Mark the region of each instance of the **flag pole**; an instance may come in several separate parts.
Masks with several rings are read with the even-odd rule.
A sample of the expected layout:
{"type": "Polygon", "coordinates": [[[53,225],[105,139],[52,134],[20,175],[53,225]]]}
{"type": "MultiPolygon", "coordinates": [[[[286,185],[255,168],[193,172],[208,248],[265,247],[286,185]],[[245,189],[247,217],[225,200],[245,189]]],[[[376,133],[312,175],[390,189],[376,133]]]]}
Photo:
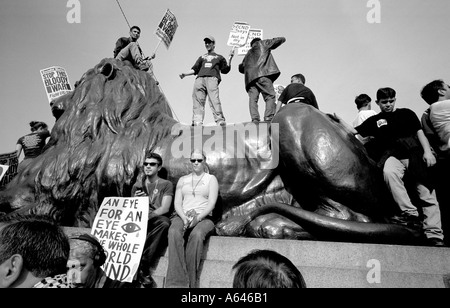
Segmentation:
{"type": "Polygon", "coordinates": [[[157,51],[162,41],[162,39],[160,38],[158,43],[154,51],[155,56],[156,55],[156,51],[157,51]]]}

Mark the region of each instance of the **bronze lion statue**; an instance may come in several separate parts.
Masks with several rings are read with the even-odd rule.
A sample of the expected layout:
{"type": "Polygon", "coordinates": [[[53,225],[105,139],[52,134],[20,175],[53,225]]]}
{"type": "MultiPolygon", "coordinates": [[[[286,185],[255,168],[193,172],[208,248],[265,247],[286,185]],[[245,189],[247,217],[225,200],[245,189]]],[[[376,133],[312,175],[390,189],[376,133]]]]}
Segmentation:
{"type": "Polygon", "coordinates": [[[0,212],[9,215],[16,213],[49,214],[65,226],[91,227],[98,209],[105,196],[130,196],[131,187],[141,174],[141,166],[146,151],[155,151],[162,155],[166,177],[175,184],[181,176],[189,172],[188,158],[192,149],[202,147],[206,154],[209,172],[217,176],[220,187],[220,196],[216,211],[217,216],[216,230],[218,235],[275,238],[409,244],[419,243],[421,233],[402,225],[388,223],[387,219],[393,212],[392,200],[375,165],[363,147],[343,126],[328,115],[307,105],[291,104],[283,107],[270,123],[245,123],[220,127],[194,127],[181,125],[173,117],[169,104],[150,74],[137,70],[125,62],[106,58],[84,74],[76,84],[74,91],[52,102],[52,111],[56,119],[49,141],[41,155],[35,159],[0,192],[0,212]]]}

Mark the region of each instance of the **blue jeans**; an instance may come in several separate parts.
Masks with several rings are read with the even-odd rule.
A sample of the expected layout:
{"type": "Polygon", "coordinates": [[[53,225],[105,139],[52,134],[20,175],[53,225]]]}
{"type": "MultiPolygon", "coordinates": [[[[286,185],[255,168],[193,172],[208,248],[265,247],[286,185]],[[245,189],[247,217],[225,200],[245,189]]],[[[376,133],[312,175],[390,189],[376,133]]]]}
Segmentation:
{"type": "Polygon", "coordinates": [[[170,224],[170,220],[167,216],[153,216],[148,220],[147,231],[147,235],[141,260],[141,269],[144,275],[150,275],[153,269],[155,268],[163,250],[167,247],[167,235],[170,224]]]}
{"type": "Polygon", "coordinates": [[[197,287],[199,267],[203,253],[205,241],[215,230],[215,225],[210,219],[206,218],[197,224],[193,229],[189,229],[184,232],[183,229],[184,225],[182,220],[179,216],[175,216],[172,220],[168,235],[168,267],[166,277],[166,282],[165,287],[170,288],[193,288],[197,287]]]}
{"type": "Polygon", "coordinates": [[[218,88],[219,80],[215,77],[199,77],[195,79],[194,87],[192,96],[193,100],[193,123],[203,123],[205,108],[206,97],[209,96],[209,103],[213,114],[214,120],[217,124],[225,120],[222,110],[219,95],[219,86],[218,88]]]}

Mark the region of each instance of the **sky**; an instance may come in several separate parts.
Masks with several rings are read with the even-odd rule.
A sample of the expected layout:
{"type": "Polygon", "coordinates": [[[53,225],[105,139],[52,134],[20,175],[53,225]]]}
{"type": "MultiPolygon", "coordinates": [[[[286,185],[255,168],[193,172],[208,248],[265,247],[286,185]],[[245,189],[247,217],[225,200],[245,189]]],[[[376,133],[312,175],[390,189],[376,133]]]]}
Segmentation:
{"type": "MultiPolygon", "coordinates": [[[[272,52],[281,74],[275,84],[288,85],[293,74],[302,73],[306,78],[306,85],[315,93],[321,112],[337,114],[350,124],[358,113],[353,99],[359,94],[366,93],[374,100],[378,87],[393,87],[397,92],[397,108],[411,108],[419,117],[428,106],[420,97],[420,89],[435,78],[450,82],[450,39],[448,35],[450,4],[449,0],[277,0],[169,0],[161,1],[139,0],[118,0],[127,18],[122,15],[117,0],[1,0],[0,5],[0,154],[14,151],[17,139],[30,132],[29,121],[45,121],[51,129],[55,124],[39,70],[53,66],[60,66],[66,69],[71,86],[88,70],[105,58],[111,57],[117,38],[130,34],[127,23],[141,27],[140,45],[147,56],[156,51],[156,57],[153,61],[155,75],[178,121],[190,124],[192,116],[192,92],[195,76],[179,79],[179,74],[190,70],[198,57],[206,52],[203,39],[207,34],[216,38],[216,52],[227,57],[231,49],[227,44],[231,28],[236,21],[247,22],[253,28],[263,30],[263,38],[285,37],[287,41],[272,52]],[[160,43],[155,31],[167,8],[177,17],[178,27],[169,49],[160,43]],[[69,22],[68,15],[75,17],[77,22],[69,22]],[[79,15],[74,11],[79,6],[79,15]]],[[[244,76],[237,70],[244,57],[235,55],[230,73],[223,75],[220,87],[220,98],[227,123],[250,122],[248,99],[244,84],[244,76]]],[[[213,123],[212,110],[206,105],[204,123],[213,123]]],[[[260,98],[258,107],[262,117],[264,111],[264,101],[260,98]]],[[[379,111],[378,106],[372,102],[372,109],[379,111]]]]}

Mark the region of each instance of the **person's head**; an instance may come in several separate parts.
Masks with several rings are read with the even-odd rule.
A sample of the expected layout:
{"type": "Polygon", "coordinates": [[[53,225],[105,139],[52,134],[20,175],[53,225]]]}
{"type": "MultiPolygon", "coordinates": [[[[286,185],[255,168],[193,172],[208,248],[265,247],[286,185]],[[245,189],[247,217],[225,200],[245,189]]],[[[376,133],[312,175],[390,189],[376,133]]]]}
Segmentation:
{"type": "Polygon", "coordinates": [[[204,39],[205,46],[208,52],[214,51],[215,47],[215,38],[209,35],[210,36],[206,36],[204,39]]]}
{"type": "Polygon", "coordinates": [[[233,288],[306,288],[306,284],[301,273],[293,263],[286,257],[272,250],[254,250],[237,261],[232,269],[235,270],[233,282],[233,288]]]}
{"type": "Polygon", "coordinates": [[[296,74],[291,77],[291,83],[298,83],[305,84],[306,81],[304,75],[302,74],[296,74]]]}
{"type": "Polygon", "coordinates": [[[200,150],[198,149],[194,149],[191,153],[190,160],[192,167],[193,171],[196,173],[200,173],[204,171],[205,170],[206,158],[205,154],[200,150]]]}
{"type": "Polygon", "coordinates": [[[377,99],[376,102],[382,112],[393,112],[395,109],[396,95],[396,91],[393,89],[389,87],[384,87],[386,88],[379,88],[376,94],[377,99]]]}
{"type": "Polygon", "coordinates": [[[66,266],[69,255],[70,248],[68,239],[63,230],[50,217],[35,215],[37,216],[18,216],[10,218],[2,217],[0,221],[0,288],[13,288],[17,287],[30,288],[40,281],[44,278],[66,273],[66,266]]]}
{"type": "Polygon", "coordinates": [[[146,154],[143,165],[145,175],[149,177],[151,177],[157,175],[160,170],[161,170],[163,161],[161,156],[158,154],[153,152],[149,152],[151,153],[146,154]]]}
{"type": "Polygon", "coordinates": [[[252,47],[256,42],[261,41],[261,38],[256,38],[252,39],[252,40],[250,44],[250,47],[252,47]]]}
{"type": "Polygon", "coordinates": [[[434,80],[423,87],[420,94],[423,99],[430,105],[438,101],[450,99],[450,86],[446,84],[443,80],[434,80]]]}
{"type": "Polygon", "coordinates": [[[32,132],[38,131],[47,130],[48,128],[47,124],[45,122],[35,121],[31,121],[29,124],[32,132]]]}
{"type": "Polygon", "coordinates": [[[68,268],[68,278],[74,287],[83,288],[93,288],[97,282],[98,278],[102,276],[102,271],[101,266],[106,262],[106,255],[102,246],[95,237],[87,233],[80,233],[74,234],[70,237],[70,256],[67,264],[68,268]]]}
{"type": "Polygon", "coordinates": [[[132,40],[133,41],[137,41],[139,38],[141,33],[141,29],[137,26],[132,26],[130,29],[130,37],[132,40]]]}
{"type": "Polygon", "coordinates": [[[363,93],[363,94],[358,95],[355,99],[355,103],[357,107],[358,110],[364,107],[366,107],[370,108],[371,100],[370,96],[367,96],[369,95],[363,93]]]}

